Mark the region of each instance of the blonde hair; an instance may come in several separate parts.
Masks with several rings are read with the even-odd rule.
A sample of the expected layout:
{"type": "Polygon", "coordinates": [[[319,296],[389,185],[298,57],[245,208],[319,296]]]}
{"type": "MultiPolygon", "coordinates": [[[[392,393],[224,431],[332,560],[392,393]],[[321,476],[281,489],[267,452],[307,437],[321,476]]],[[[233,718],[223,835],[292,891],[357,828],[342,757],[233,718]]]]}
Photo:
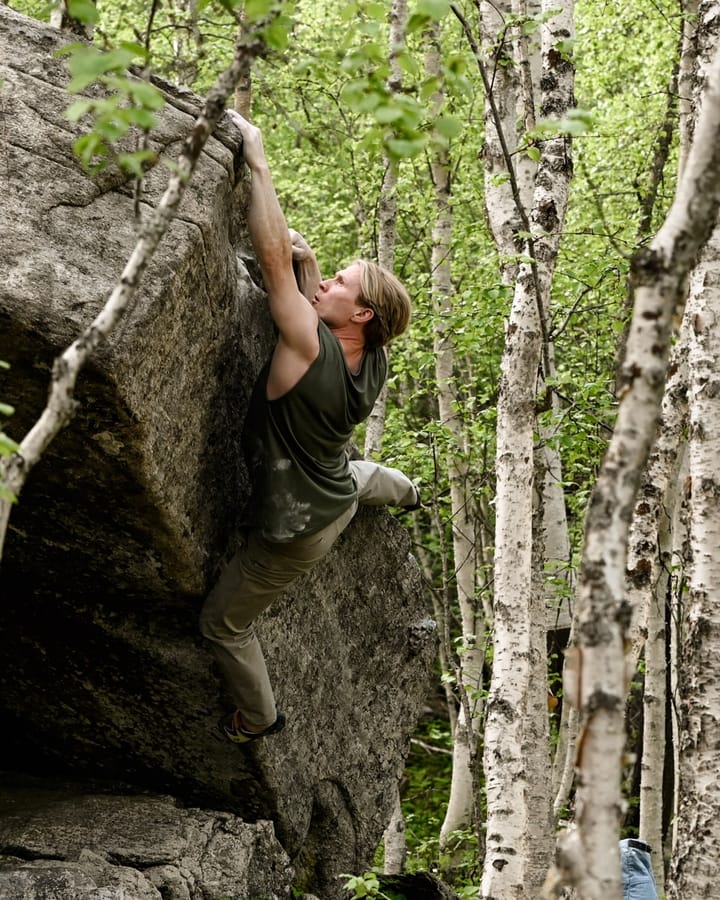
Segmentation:
{"type": "Polygon", "coordinates": [[[385,346],[396,337],[403,333],[409,324],[411,313],[411,301],[408,291],[396,276],[387,269],[369,260],[359,259],[355,261],[360,267],[360,296],[357,303],[373,310],[374,315],[365,326],[364,332],[366,345],[370,348],[385,346]]]}

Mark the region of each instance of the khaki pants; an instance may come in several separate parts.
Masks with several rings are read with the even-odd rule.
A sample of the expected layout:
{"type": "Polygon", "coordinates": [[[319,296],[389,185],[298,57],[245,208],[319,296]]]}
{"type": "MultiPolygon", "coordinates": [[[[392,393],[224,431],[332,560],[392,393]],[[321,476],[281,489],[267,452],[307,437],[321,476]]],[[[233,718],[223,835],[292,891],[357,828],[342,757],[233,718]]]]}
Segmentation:
{"type": "Polygon", "coordinates": [[[263,655],[253,624],[254,619],[296,579],[310,570],[328,553],[336,539],[355,515],[358,504],[410,506],[414,504],[417,496],[413,483],[400,471],[364,461],[352,461],[350,465],[358,493],[357,502],[319,533],[280,544],[268,541],[255,532],[249,532],[246,541],[224,567],[201,612],[199,629],[209,641],[227,684],[232,698],[246,725],[258,729],[270,726],[276,720],[276,705],[263,655]]]}

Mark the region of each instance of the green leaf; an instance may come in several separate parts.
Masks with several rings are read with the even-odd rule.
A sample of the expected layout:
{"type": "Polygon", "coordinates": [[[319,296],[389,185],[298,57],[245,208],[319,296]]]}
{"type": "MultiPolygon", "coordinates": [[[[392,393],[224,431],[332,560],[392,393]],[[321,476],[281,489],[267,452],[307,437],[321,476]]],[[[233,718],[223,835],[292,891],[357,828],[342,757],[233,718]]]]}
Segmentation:
{"type": "Polygon", "coordinates": [[[273,49],[281,51],[286,49],[289,43],[289,38],[293,25],[293,20],[285,16],[278,16],[263,30],[262,34],[267,46],[273,49]]]}
{"type": "Polygon", "coordinates": [[[413,139],[391,138],[386,142],[387,149],[391,156],[397,159],[408,158],[416,155],[424,149],[427,143],[427,137],[422,136],[413,139]]]}
{"type": "Polygon", "coordinates": [[[73,150],[75,154],[79,159],[84,169],[88,172],[93,174],[102,170],[107,164],[107,160],[102,158],[108,155],[108,149],[100,136],[92,132],[77,138],[73,145],[73,150]],[[97,157],[102,157],[98,161],[92,162],[97,157]]]}
{"type": "Polygon", "coordinates": [[[369,2],[364,6],[364,11],[367,16],[381,22],[387,21],[388,16],[388,5],[383,3],[375,2],[369,2]]]}
{"type": "Polygon", "coordinates": [[[133,55],[133,58],[138,57],[144,62],[148,59],[149,52],[145,46],[136,42],[122,40],[124,41],[119,41],[118,46],[133,55]]]}
{"type": "Polygon", "coordinates": [[[438,21],[448,14],[450,10],[450,4],[449,0],[418,0],[416,14],[425,15],[434,20],[438,21]]]}
{"type": "Polygon", "coordinates": [[[158,110],[164,107],[165,99],[161,92],[153,85],[141,80],[137,81],[129,80],[127,90],[129,94],[136,102],[149,109],[158,110]]]}
{"type": "Polygon", "coordinates": [[[353,79],[345,84],[341,91],[341,98],[343,103],[353,108],[367,95],[367,82],[363,79],[353,79]]]}
{"type": "Polygon", "coordinates": [[[426,27],[431,18],[426,15],[419,14],[414,12],[408,19],[406,29],[407,33],[412,34],[426,27]]]}
{"type": "Polygon", "coordinates": [[[117,162],[121,169],[130,173],[139,178],[144,176],[150,164],[154,164],[157,160],[157,156],[152,150],[140,150],[130,153],[123,153],[118,155],[117,162]]]}
{"type": "Polygon", "coordinates": [[[415,57],[405,50],[403,50],[398,52],[396,57],[398,64],[403,71],[414,76],[420,76],[421,68],[415,57]]]}
{"type": "Polygon", "coordinates": [[[79,42],[74,42],[65,45],[53,52],[55,57],[60,58],[67,56],[72,56],[79,51],[85,51],[88,49],[86,44],[79,42]]]}
{"type": "Polygon", "coordinates": [[[275,4],[274,0],[246,0],[245,5],[245,15],[248,22],[252,22],[266,18],[269,14],[275,4]]]}
{"type": "Polygon", "coordinates": [[[66,109],[64,114],[67,119],[72,122],[76,122],[92,111],[95,105],[94,101],[83,98],[75,101],[66,109]]]}
{"type": "Polygon", "coordinates": [[[89,48],[79,45],[80,49],[70,55],[68,63],[72,78],[67,87],[68,92],[77,93],[83,90],[107,72],[118,71],[123,71],[131,64],[137,54],[129,49],[122,47],[117,47],[109,51],[101,52],[94,48],[89,48]]]}
{"type": "Polygon", "coordinates": [[[7,416],[11,416],[14,412],[14,407],[8,404],[0,402],[0,414],[7,416]]]}
{"type": "Polygon", "coordinates": [[[399,106],[387,103],[377,107],[374,111],[373,115],[377,122],[381,124],[388,124],[397,121],[403,117],[403,111],[399,106]]]}
{"type": "Polygon", "coordinates": [[[3,432],[0,432],[0,454],[5,455],[9,455],[19,451],[19,445],[7,435],[3,432]]]}
{"type": "Polygon", "coordinates": [[[358,14],[358,6],[357,2],[349,2],[342,6],[339,14],[341,22],[346,22],[355,21],[358,14]]]}
{"type": "Polygon", "coordinates": [[[541,157],[541,153],[538,147],[531,145],[525,149],[526,154],[530,159],[536,163],[540,161],[541,157]]]}
{"type": "Polygon", "coordinates": [[[441,116],[436,118],[433,124],[438,133],[449,139],[456,137],[463,132],[463,123],[457,118],[453,116],[441,116]]]}
{"type": "Polygon", "coordinates": [[[67,7],[68,15],[73,19],[87,25],[93,25],[97,23],[99,18],[97,8],[90,0],[67,0],[67,7]]]}
{"type": "Polygon", "coordinates": [[[111,143],[121,138],[127,134],[129,129],[129,125],[120,119],[104,118],[98,120],[95,124],[93,132],[104,140],[111,143]]]}
{"type": "Polygon", "coordinates": [[[129,110],[129,120],[132,124],[145,131],[149,131],[157,125],[157,117],[152,113],[146,109],[138,107],[134,107],[129,110]]]}

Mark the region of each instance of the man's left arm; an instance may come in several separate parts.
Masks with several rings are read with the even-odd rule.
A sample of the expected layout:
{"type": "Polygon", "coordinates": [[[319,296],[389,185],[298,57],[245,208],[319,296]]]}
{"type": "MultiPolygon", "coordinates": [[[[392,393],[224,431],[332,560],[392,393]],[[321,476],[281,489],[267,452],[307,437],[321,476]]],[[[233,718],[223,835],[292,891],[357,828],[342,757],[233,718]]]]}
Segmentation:
{"type": "Polygon", "coordinates": [[[280,368],[300,371],[314,360],[319,352],[318,319],[315,309],[300,292],[293,269],[293,249],[290,233],[278,200],[263,146],[260,130],[235,111],[228,109],[227,114],[242,134],[244,159],[251,172],[251,184],[247,220],[249,232],[267,291],[271,315],[278,328],[280,353],[285,361],[280,368]]]}
{"type": "Polygon", "coordinates": [[[290,235],[292,246],[292,253],[293,267],[298,287],[302,294],[310,301],[315,297],[322,278],[315,254],[300,233],[290,228],[290,235]]]}

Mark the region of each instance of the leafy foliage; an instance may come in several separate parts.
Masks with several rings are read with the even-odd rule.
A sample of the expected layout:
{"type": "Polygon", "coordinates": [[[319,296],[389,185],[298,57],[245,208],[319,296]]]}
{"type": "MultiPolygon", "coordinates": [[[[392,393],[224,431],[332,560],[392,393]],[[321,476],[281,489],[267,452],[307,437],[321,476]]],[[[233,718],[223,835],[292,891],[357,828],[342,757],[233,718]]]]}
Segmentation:
{"type": "Polygon", "coordinates": [[[118,47],[103,51],[91,46],[71,44],[63,48],[63,54],[68,56],[71,80],[66,89],[71,93],[80,93],[95,84],[107,90],[93,97],[77,99],[67,110],[66,117],[71,121],[78,121],[89,115],[93,120],[91,129],[74,141],[74,150],[87,172],[94,174],[102,170],[113,157],[120,167],[138,177],[142,176],[144,169],[156,161],[155,153],[147,148],[115,153],[115,144],[124,138],[135,128],[146,135],[158,123],[155,114],[164,104],[164,97],[158,89],[144,80],[128,77],[125,73],[138,58],[144,62],[148,55],[142,46],[122,41],[118,47]]]}

